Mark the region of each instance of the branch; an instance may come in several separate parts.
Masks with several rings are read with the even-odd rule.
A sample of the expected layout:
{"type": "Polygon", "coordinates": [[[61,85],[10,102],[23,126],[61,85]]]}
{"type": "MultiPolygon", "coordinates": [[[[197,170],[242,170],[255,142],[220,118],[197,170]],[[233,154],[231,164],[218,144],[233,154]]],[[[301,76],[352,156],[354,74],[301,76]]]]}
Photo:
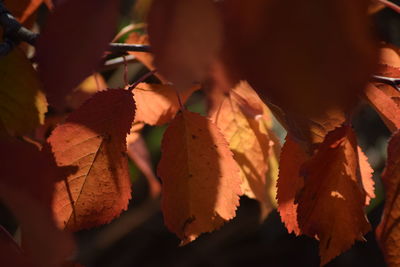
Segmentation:
{"type": "Polygon", "coordinates": [[[110,43],[109,46],[109,51],[114,52],[125,53],[130,51],[137,52],[151,52],[150,46],[149,45],[135,44],[116,43],[110,43]]]}
{"type": "Polygon", "coordinates": [[[3,56],[7,54],[18,44],[22,41],[34,45],[37,38],[38,34],[35,33],[22,26],[10,13],[5,7],[2,0],[0,2],[0,25],[4,28],[3,39],[4,39],[3,43],[0,43],[0,56],[3,56]]]}
{"type": "MultiPolygon", "coordinates": [[[[37,40],[40,34],[35,33],[24,27],[19,23],[5,7],[2,0],[0,0],[0,25],[4,28],[3,39],[4,39],[3,43],[0,43],[0,57],[6,55],[17,45],[21,42],[25,42],[35,47],[36,40],[37,40]]],[[[126,53],[130,51],[137,52],[150,52],[150,46],[147,45],[137,44],[111,43],[110,44],[108,50],[111,52],[126,53]]]]}

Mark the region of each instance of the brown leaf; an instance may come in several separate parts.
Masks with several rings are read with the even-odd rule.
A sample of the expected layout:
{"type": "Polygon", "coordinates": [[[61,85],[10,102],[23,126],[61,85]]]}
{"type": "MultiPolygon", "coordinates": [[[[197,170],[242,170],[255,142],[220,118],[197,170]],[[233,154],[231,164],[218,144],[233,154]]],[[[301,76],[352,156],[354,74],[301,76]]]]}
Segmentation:
{"type": "Polygon", "coordinates": [[[376,230],[376,235],[384,254],[386,262],[390,267],[400,266],[400,208],[400,196],[399,192],[400,184],[400,164],[399,160],[400,142],[400,133],[398,130],[392,137],[388,146],[388,157],[385,169],[382,175],[382,179],[385,189],[386,197],[382,220],[376,230]]]}
{"type": "Polygon", "coordinates": [[[246,79],[284,124],[290,133],[308,146],[322,142],[326,134],[345,121],[344,113],[353,108],[358,100],[358,95],[366,84],[375,67],[377,59],[377,49],[370,30],[367,12],[368,2],[364,0],[349,1],[345,0],[330,0],[326,1],[312,0],[300,1],[278,0],[260,0],[250,1],[233,0],[229,1],[219,1],[224,21],[225,41],[221,56],[234,82],[240,79],[246,79]]]}
{"type": "Polygon", "coordinates": [[[375,198],[375,186],[374,188],[375,183],[373,179],[373,173],[374,171],[370,165],[367,157],[364,153],[360,147],[358,147],[359,166],[360,170],[361,178],[363,187],[366,194],[366,199],[365,204],[367,207],[370,203],[371,199],[375,198]]]}
{"type": "Polygon", "coordinates": [[[7,231],[0,225],[0,247],[1,255],[0,259],[3,266],[22,267],[33,267],[33,265],[26,256],[23,252],[19,246],[7,231]]]}
{"type": "Polygon", "coordinates": [[[149,151],[145,142],[143,138],[140,133],[141,128],[145,125],[142,123],[132,125],[130,133],[127,137],[127,149],[128,155],[131,159],[145,176],[148,182],[150,194],[151,198],[157,198],[160,194],[161,190],[161,186],[159,181],[154,173],[149,151]]]}
{"type": "Polygon", "coordinates": [[[49,153],[41,152],[33,145],[19,141],[1,140],[0,143],[0,171],[2,175],[0,182],[0,197],[3,203],[12,211],[20,225],[25,251],[28,259],[40,266],[57,266],[67,257],[71,256],[73,247],[72,237],[56,228],[51,211],[52,196],[56,177],[62,178],[63,174],[56,166],[49,153]]]}
{"type": "Polygon", "coordinates": [[[221,23],[214,4],[212,0],[194,0],[190,1],[182,0],[154,0],[151,7],[148,17],[148,29],[151,46],[155,56],[154,64],[160,73],[182,90],[190,87],[194,81],[200,81],[204,78],[208,71],[209,66],[220,49],[221,42],[221,23]]]}
{"type": "Polygon", "coordinates": [[[225,221],[232,219],[239,204],[239,195],[241,195],[239,170],[226,141],[215,125],[203,116],[183,110],[172,122],[165,132],[162,144],[162,156],[158,166],[158,174],[162,180],[162,207],[166,226],[180,238],[183,244],[190,242],[197,238],[201,233],[210,232],[221,227],[225,221]]]}
{"type": "Polygon", "coordinates": [[[273,181],[267,181],[266,174],[268,170],[269,158],[272,151],[273,142],[270,137],[266,125],[269,121],[268,115],[269,111],[259,97],[248,84],[247,82],[241,81],[228,95],[224,95],[221,99],[219,107],[210,110],[209,115],[211,119],[221,131],[227,141],[236,161],[240,168],[240,174],[242,181],[242,190],[243,194],[250,198],[258,200],[261,206],[262,213],[264,218],[269,214],[273,207],[272,199],[269,194],[269,189],[273,181]]]}
{"type": "Polygon", "coordinates": [[[320,242],[320,247],[321,265],[324,265],[342,252],[350,248],[355,240],[364,240],[363,235],[370,230],[370,226],[364,212],[365,200],[366,196],[362,184],[360,173],[356,138],[350,126],[343,126],[328,134],[324,142],[314,156],[302,166],[301,173],[304,177],[304,186],[298,195],[297,201],[298,203],[298,222],[302,233],[317,238],[320,242]]]}
{"type": "Polygon", "coordinates": [[[65,123],[57,127],[52,133],[48,140],[57,163],[60,166],[77,166],[78,171],[57,184],[55,198],[53,207],[56,219],[60,227],[64,227],[69,230],[76,231],[81,229],[94,227],[109,222],[127,208],[128,202],[131,196],[130,181],[126,156],[126,136],[130,129],[134,115],[134,104],[133,97],[130,91],[121,89],[110,89],[98,93],[68,117],[65,123]]]}
{"type": "Polygon", "coordinates": [[[39,69],[50,103],[60,107],[64,104],[66,95],[70,92],[96,69],[101,60],[102,53],[106,50],[114,32],[119,9],[119,1],[115,0],[88,0],[84,1],[78,0],[71,0],[63,2],[56,7],[54,11],[49,17],[37,43],[37,58],[39,65],[39,69]]]}
{"type": "Polygon", "coordinates": [[[73,109],[74,110],[76,109],[97,92],[105,90],[108,87],[106,82],[103,77],[100,73],[93,73],[95,74],[91,75],[84,80],[71,94],[67,96],[67,101],[68,107],[73,109]]]}
{"type": "MultiPolygon", "coordinates": [[[[175,116],[180,107],[177,95],[177,91],[175,87],[170,85],[140,83],[134,90],[134,97],[137,108],[135,122],[144,122],[150,125],[161,125],[170,122],[175,116]]],[[[179,94],[184,104],[193,92],[199,89],[199,86],[193,86],[179,94]]]]}
{"type": "Polygon", "coordinates": [[[390,131],[394,132],[398,129],[400,129],[400,118],[398,115],[400,111],[399,103],[396,103],[396,97],[400,97],[400,92],[396,91],[396,89],[386,86],[381,86],[378,88],[375,84],[370,83],[364,91],[364,97],[369,103],[378,113],[383,120],[390,131]],[[398,96],[389,96],[390,92],[394,95],[398,96]]]}
{"type": "Polygon", "coordinates": [[[277,190],[278,210],[280,214],[282,222],[284,223],[289,233],[293,232],[297,235],[301,234],[297,219],[297,208],[298,204],[294,202],[296,195],[303,186],[304,182],[302,177],[300,177],[300,169],[302,165],[309,157],[302,147],[295,140],[289,133],[288,135],[282,149],[279,165],[279,176],[277,184],[277,190]]]}

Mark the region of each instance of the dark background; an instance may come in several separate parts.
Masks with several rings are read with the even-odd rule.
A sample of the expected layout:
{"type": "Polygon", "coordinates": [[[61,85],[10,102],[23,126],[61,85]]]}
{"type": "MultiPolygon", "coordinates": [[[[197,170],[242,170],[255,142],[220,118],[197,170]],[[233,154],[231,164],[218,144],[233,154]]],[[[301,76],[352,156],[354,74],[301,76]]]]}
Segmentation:
{"type": "MultiPolygon", "coordinates": [[[[179,239],[165,228],[159,206],[158,201],[149,199],[147,183],[135,166],[131,163],[133,186],[133,197],[128,211],[109,225],[76,233],[80,251],[76,256],[79,262],[86,266],[111,266],[115,267],[136,266],[296,266],[319,266],[318,242],[308,237],[289,235],[280,220],[279,214],[274,210],[264,222],[259,223],[259,208],[257,202],[244,197],[238,210],[237,217],[219,230],[209,234],[205,234],[190,244],[179,248],[179,239]]],[[[368,217],[374,229],[366,235],[367,242],[356,242],[352,248],[329,263],[326,267],[345,266],[386,266],[374,236],[374,231],[380,220],[383,207],[383,190],[378,177],[384,167],[386,152],[386,143],[390,134],[376,113],[365,105],[361,105],[354,119],[354,125],[361,145],[375,171],[376,191],[377,196],[368,208],[368,217]]],[[[387,8],[374,15],[376,30],[381,39],[400,46],[400,15],[387,8]]],[[[160,156],[160,141],[165,127],[146,127],[143,133],[150,150],[155,167],[160,156]]],[[[4,207],[0,207],[0,223],[12,233],[18,234],[17,227],[11,214],[4,207]]],[[[125,1],[121,12],[121,27],[138,18],[132,10],[134,1],[125,1]]],[[[201,112],[205,110],[204,99],[200,92],[189,100],[189,108],[201,112]]],[[[138,70],[130,76],[133,81],[145,71],[143,67],[134,62],[129,66],[138,70]]],[[[122,69],[105,73],[106,78],[111,82],[122,69]]],[[[284,136],[283,130],[277,127],[278,135],[284,136]]]]}

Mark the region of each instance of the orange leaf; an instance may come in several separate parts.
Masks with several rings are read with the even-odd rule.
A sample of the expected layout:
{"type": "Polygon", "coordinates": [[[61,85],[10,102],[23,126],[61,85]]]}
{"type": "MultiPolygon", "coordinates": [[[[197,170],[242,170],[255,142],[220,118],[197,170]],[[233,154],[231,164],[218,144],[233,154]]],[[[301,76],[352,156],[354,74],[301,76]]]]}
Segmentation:
{"type": "MultiPolygon", "coordinates": [[[[131,54],[146,67],[150,70],[154,70],[156,69],[154,65],[153,66],[154,57],[153,53],[133,52],[129,52],[129,54],[131,54]]],[[[149,45],[149,39],[147,34],[142,34],[142,35],[136,32],[132,32],[128,37],[126,41],[126,43],[136,44],[140,44],[149,45]]],[[[167,83],[168,81],[158,72],[157,71],[154,75],[163,83],[167,83]]]]}
{"type": "Polygon", "coordinates": [[[302,165],[309,157],[302,147],[298,144],[290,134],[288,134],[282,149],[279,165],[279,176],[277,184],[277,190],[278,210],[280,214],[282,222],[284,223],[289,233],[293,232],[297,235],[301,234],[297,220],[297,203],[295,203],[295,197],[299,190],[303,187],[304,182],[299,172],[302,165]]]}
{"type": "Polygon", "coordinates": [[[350,248],[356,239],[360,240],[364,240],[363,235],[371,229],[364,212],[365,198],[365,194],[360,176],[358,154],[355,134],[350,126],[343,126],[328,134],[324,142],[314,156],[302,166],[301,172],[304,177],[304,186],[298,195],[297,201],[298,203],[298,222],[302,233],[317,238],[320,242],[320,247],[321,265],[324,265],[342,252],[350,248]]]}
{"type": "Polygon", "coordinates": [[[258,0],[250,1],[233,0],[229,1],[218,1],[224,19],[225,41],[221,56],[234,82],[245,78],[283,123],[290,133],[307,145],[322,142],[326,133],[341,125],[345,119],[344,113],[353,108],[358,100],[358,95],[368,82],[377,62],[377,50],[370,27],[367,13],[368,1],[362,0],[330,0],[324,1],[314,0],[296,1],[274,0],[258,0]],[[280,109],[280,115],[272,105],[280,109]]]}
{"type": "Polygon", "coordinates": [[[375,198],[375,186],[374,188],[375,183],[372,177],[374,171],[369,164],[367,156],[364,153],[360,147],[358,147],[359,166],[362,183],[364,189],[366,194],[366,199],[365,204],[367,207],[370,203],[371,199],[375,198]]]}
{"type": "Polygon", "coordinates": [[[126,156],[126,136],[130,129],[134,115],[134,101],[130,91],[121,89],[110,89],[96,94],[82,106],[68,117],[65,123],[57,127],[48,139],[55,157],[58,166],[78,166],[78,171],[57,184],[54,205],[55,216],[59,226],[74,231],[107,223],[120,214],[122,210],[126,209],[131,195],[130,181],[126,156]]]}
{"type": "MultiPolygon", "coordinates": [[[[175,116],[180,107],[179,104],[176,88],[170,85],[140,83],[134,90],[134,96],[137,108],[135,122],[144,122],[150,125],[161,125],[170,122],[175,116]]],[[[189,89],[183,91],[179,94],[184,104],[194,91],[198,90],[199,86],[193,86],[189,89]]]]}
{"type": "Polygon", "coordinates": [[[24,23],[38,8],[43,2],[51,9],[52,7],[52,2],[49,0],[5,0],[4,3],[7,8],[20,23],[24,23]]]}
{"type": "Polygon", "coordinates": [[[65,175],[55,164],[49,153],[39,151],[36,147],[30,144],[19,141],[0,140],[0,171],[2,175],[0,181],[0,197],[3,203],[12,211],[20,225],[21,229],[22,237],[24,241],[24,252],[26,252],[27,258],[39,266],[57,266],[67,257],[71,256],[73,247],[72,237],[68,234],[64,233],[57,229],[51,211],[52,196],[56,177],[61,178],[65,175]]]}
{"type": "Polygon", "coordinates": [[[159,181],[154,173],[149,151],[143,138],[140,133],[140,130],[143,128],[144,124],[140,123],[132,126],[130,133],[127,137],[127,149],[128,155],[131,159],[145,176],[148,182],[150,194],[151,198],[157,198],[160,194],[161,190],[161,186],[159,181]]]}
{"type": "Polygon", "coordinates": [[[400,142],[400,133],[399,131],[394,134],[389,143],[388,148],[388,157],[385,169],[382,175],[382,180],[384,185],[386,196],[385,204],[382,219],[376,231],[377,238],[383,251],[387,265],[391,267],[400,266],[400,223],[399,225],[400,217],[400,196],[399,192],[400,184],[400,164],[399,160],[400,142]]]}
{"type": "Polygon", "coordinates": [[[239,195],[241,195],[239,170],[226,141],[215,125],[207,119],[195,113],[184,111],[175,118],[165,132],[162,144],[162,156],[158,166],[158,174],[161,178],[163,183],[162,192],[162,207],[166,226],[180,238],[183,244],[190,242],[197,238],[201,233],[210,232],[222,226],[224,222],[233,218],[239,202],[239,195]]]}
{"type": "Polygon", "coordinates": [[[209,66],[220,49],[221,41],[221,23],[215,5],[212,0],[154,0],[151,5],[151,9],[148,16],[148,29],[150,41],[155,58],[154,64],[161,74],[176,85],[180,89],[184,89],[190,87],[194,81],[200,81],[206,76],[209,66]]]}
{"type": "MultiPolygon", "coordinates": [[[[398,129],[400,129],[400,118],[398,115],[400,111],[400,107],[395,101],[395,97],[392,97],[382,90],[373,84],[371,82],[367,87],[364,92],[364,96],[369,103],[378,113],[383,120],[390,131],[394,132],[398,129]]],[[[400,94],[398,91],[392,92],[400,98],[400,94]]],[[[389,88],[385,86],[381,88],[386,88],[386,90],[392,90],[390,89],[396,90],[393,88],[389,88]]]]}
{"type": "Polygon", "coordinates": [[[75,87],[87,77],[92,74],[101,61],[101,56],[108,46],[114,32],[117,20],[119,8],[119,1],[111,0],[105,0],[101,1],[95,0],[70,0],[61,2],[47,20],[39,39],[37,43],[37,58],[39,65],[39,72],[43,81],[50,103],[59,108],[64,104],[65,98],[75,87]]]}
{"type": "Polygon", "coordinates": [[[236,161],[240,168],[240,174],[242,181],[242,191],[244,195],[259,201],[264,219],[273,208],[273,201],[269,194],[269,187],[271,187],[272,181],[267,180],[266,174],[268,170],[268,162],[272,149],[274,143],[269,136],[268,128],[265,127],[268,122],[265,117],[269,119],[268,114],[269,110],[254,91],[247,83],[242,81],[226,95],[223,96],[220,102],[219,108],[214,108],[208,113],[211,119],[221,131],[227,141],[236,161]]]}

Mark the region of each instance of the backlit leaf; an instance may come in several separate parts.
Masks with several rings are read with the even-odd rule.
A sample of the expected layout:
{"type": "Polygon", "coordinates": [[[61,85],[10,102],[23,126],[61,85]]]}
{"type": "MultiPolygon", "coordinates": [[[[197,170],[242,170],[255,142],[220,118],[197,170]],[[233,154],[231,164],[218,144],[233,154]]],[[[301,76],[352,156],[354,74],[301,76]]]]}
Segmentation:
{"type": "Polygon", "coordinates": [[[150,196],[153,198],[157,198],[160,194],[161,190],[161,186],[159,181],[154,172],[149,152],[146,144],[144,140],[137,128],[145,126],[140,123],[138,124],[134,124],[131,129],[130,133],[127,137],[127,149],[128,155],[131,159],[136,165],[146,178],[148,183],[150,196]]]}
{"type": "Polygon", "coordinates": [[[279,165],[279,176],[277,184],[277,192],[278,210],[280,214],[282,222],[284,223],[289,233],[293,232],[297,235],[301,234],[297,219],[297,208],[298,204],[295,201],[296,195],[303,186],[304,182],[302,177],[300,177],[300,169],[302,165],[309,157],[302,147],[298,144],[290,134],[288,134],[282,149],[279,165]]]}
{"type": "Polygon", "coordinates": [[[273,142],[269,136],[268,129],[264,127],[269,119],[266,106],[265,115],[263,108],[264,104],[250,86],[245,82],[241,82],[227,95],[222,97],[219,107],[212,109],[209,115],[211,119],[221,131],[227,141],[236,161],[240,167],[240,174],[242,181],[242,190],[243,194],[260,202],[262,213],[264,218],[271,210],[273,206],[271,198],[269,194],[269,188],[272,183],[268,181],[266,176],[268,169],[269,158],[272,151],[273,142]]]}
{"type": "Polygon", "coordinates": [[[278,0],[259,0],[251,1],[231,0],[229,1],[219,1],[221,13],[224,18],[224,44],[221,56],[234,82],[240,79],[246,79],[284,124],[288,131],[312,150],[312,145],[321,143],[327,133],[342,124],[345,120],[344,113],[353,108],[358,100],[358,95],[366,84],[374,70],[377,59],[377,49],[371,32],[367,12],[368,0],[330,0],[326,1],[312,0],[300,1],[278,0]]]}
{"type": "Polygon", "coordinates": [[[370,226],[364,212],[365,201],[366,195],[362,186],[358,157],[358,153],[355,134],[349,126],[343,126],[328,134],[316,153],[301,167],[301,175],[304,176],[304,186],[299,193],[297,198],[298,206],[297,210],[298,216],[298,221],[301,232],[311,237],[317,238],[320,242],[320,247],[321,265],[324,265],[342,252],[350,248],[355,240],[365,240],[363,236],[370,230],[370,226]]]}
{"type": "Polygon", "coordinates": [[[13,135],[21,135],[29,132],[33,130],[40,124],[44,124],[44,115],[47,111],[47,104],[46,99],[42,91],[42,85],[35,70],[33,68],[31,63],[19,49],[14,49],[11,53],[4,57],[0,58],[0,120],[9,133],[13,135]]]}
{"type": "Polygon", "coordinates": [[[206,76],[209,66],[218,52],[221,44],[221,23],[215,5],[212,0],[153,0],[151,8],[148,17],[148,29],[151,46],[155,57],[154,64],[160,73],[182,90],[190,87],[194,81],[200,81],[206,76]]]}
{"type": "Polygon", "coordinates": [[[171,123],[165,132],[162,144],[162,156],[158,166],[158,174],[162,180],[162,207],[166,226],[180,238],[183,244],[190,242],[197,238],[201,233],[210,232],[221,227],[227,221],[234,217],[239,201],[241,179],[239,175],[239,168],[236,163],[225,139],[218,129],[210,120],[195,113],[183,111],[171,123]]]}
{"type": "MultiPolygon", "coordinates": [[[[180,107],[177,95],[177,91],[175,87],[170,85],[140,83],[134,90],[134,97],[137,108],[135,120],[137,122],[144,122],[150,125],[161,125],[170,122],[175,116],[180,107]]],[[[183,103],[191,96],[193,92],[200,88],[197,86],[193,86],[179,94],[183,103]]]]}
{"type": "Polygon", "coordinates": [[[56,178],[61,179],[64,174],[55,164],[49,153],[39,151],[36,146],[20,141],[0,140],[0,170],[1,174],[0,185],[0,199],[13,213],[21,227],[22,238],[24,241],[24,251],[29,259],[36,264],[40,266],[57,266],[67,257],[71,256],[73,247],[73,242],[71,236],[57,229],[53,217],[51,210],[52,195],[56,178]]]}
{"type": "Polygon", "coordinates": [[[65,123],[57,127],[52,133],[48,140],[57,163],[60,166],[77,166],[78,171],[57,184],[54,203],[55,218],[60,226],[72,231],[93,227],[109,222],[127,208],[128,202],[131,196],[131,189],[126,154],[126,136],[129,132],[134,116],[134,103],[132,94],[129,90],[117,89],[110,89],[96,94],[82,106],[68,117],[65,123]]]}
{"type": "Polygon", "coordinates": [[[100,63],[102,54],[106,49],[111,40],[116,26],[119,4],[119,0],[88,0],[84,1],[78,0],[69,0],[57,5],[54,11],[49,17],[38,41],[37,48],[37,58],[39,65],[39,70],[47,93],[51,104],[61,107],[65,100],[66,95],[76,87],[81,82],[93,72],[100,63]]]}
{"type": "Polygon", "coordinates": [[[44,3],[51,9],[53,6],[51,0],[4,0],[4,3],[7,8],[11,13],[20,23],[24,23],[38,8],[42,3],[44,3]]]}
{"type": "Polygon", "coordinates": [[[385,204],[382,219],[376,231],[377,238],[383,251],[387,265],[391,267],[400,266],[400,223],[399,225],[400,217],[400,196],[399,192],[400,184],[400,142],[400,132],[396,132],[390,140],[388,148],[388,157],[385,169],[382,175],[382,180],[384,185],[386,196],[385,204]]]}

